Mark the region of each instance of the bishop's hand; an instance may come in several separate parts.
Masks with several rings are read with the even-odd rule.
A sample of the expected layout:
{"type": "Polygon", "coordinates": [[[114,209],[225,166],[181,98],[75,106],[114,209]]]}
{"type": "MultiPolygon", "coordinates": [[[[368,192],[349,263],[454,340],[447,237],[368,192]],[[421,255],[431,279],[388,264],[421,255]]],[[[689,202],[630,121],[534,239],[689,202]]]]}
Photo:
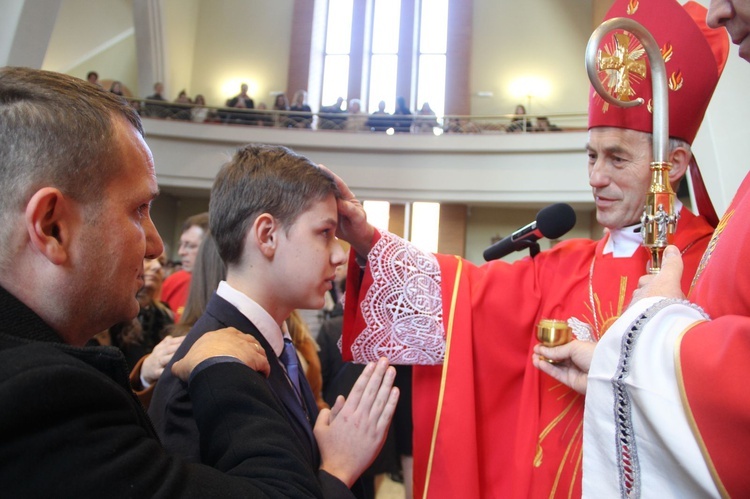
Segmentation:
{"type": "Polygon", "coordinates": [[[362,203],[355,196],[343,180],[329,169],[322,165],[319,165],[320,168],[330,174],[334,179],[341,193],[341,198],[337,200],[338,213],[339,217],[337,236],[350,243],[356,252],[362,257],[366,257],[372,247],[372,241],[375,231],[374,227],[367,222],[367,218],[362,203]]]}

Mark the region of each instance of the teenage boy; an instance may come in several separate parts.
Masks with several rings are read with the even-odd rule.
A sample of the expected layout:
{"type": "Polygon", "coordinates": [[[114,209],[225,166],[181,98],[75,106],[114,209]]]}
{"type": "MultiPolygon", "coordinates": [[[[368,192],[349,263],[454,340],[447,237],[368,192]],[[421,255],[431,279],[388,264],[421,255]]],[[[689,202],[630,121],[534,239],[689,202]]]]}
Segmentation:
{"type": "MultiPolygon", "coordinates": [[[[318,412],[313,394],[297,362],[297,357],[283,323],[294,309],[319,309],[323,307],[325,294],[332,288],[336,268],[345,262],[346,255],[336,238],[338,189],[332,176],[305,158],[283,147],[250,145],[240,149],[218,175],[212,190],[209,208],[210,228],[227,268],[227,276],[209,302],[206,312],[193,327],[171,362],[177,362],[196,340],[208,331],[229,325],[255,337],[266,352],[272,368],[267,383],[293,429],[288,437],[298,444],[308,459],[311,472],[316,471],[325,497],[351,497],[350,487],[371,462],[381,447],[398,399],[398,390],[392,387],[395,372],[384,359],[368,365],[346,401],[340,396],[332,409],[318,412]]],[[[197,429],[192,416],[192,402],[184,384],[172,374],[169,365],[157,386],[149,411],[165,447],[194,461],[204,459],[197,429]]],[[[269,441],[269,452],[274,453],[274,442],[269,441]]]]}

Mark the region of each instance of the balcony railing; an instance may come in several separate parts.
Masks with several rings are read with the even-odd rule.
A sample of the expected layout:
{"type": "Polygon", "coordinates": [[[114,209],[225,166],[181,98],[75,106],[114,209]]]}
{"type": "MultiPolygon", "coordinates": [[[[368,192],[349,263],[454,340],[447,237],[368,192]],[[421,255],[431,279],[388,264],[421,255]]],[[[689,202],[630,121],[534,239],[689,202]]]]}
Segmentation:
{"type": "Polygon", "coordinates": [[[128,99],[143,117],[199,123],[264,127],[289,128],[305,130],[327,130],[351,132],[432,134],[436,135],[460,133],[465,134],[496,133],[538,133],[586,130],[587,117],[586,113],[538,115],[449,115],[438,117],[430,115],[352,114],[344,112],[329,113],[217,107],[162,101],[128,99]]]}

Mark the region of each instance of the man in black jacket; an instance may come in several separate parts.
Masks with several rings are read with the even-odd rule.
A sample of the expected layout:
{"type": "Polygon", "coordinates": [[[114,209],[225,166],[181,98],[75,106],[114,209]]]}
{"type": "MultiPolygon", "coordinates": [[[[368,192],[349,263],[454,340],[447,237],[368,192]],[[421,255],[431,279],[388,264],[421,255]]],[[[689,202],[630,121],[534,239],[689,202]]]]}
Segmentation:
{"type": "Polygon", "coordinates": [[[0,491],[10,497],[322,497],[321,489],[299,443],[281,436],[291,431],[280,407],[255,369],[268,370],[267,360],[256,340],[231,329],[206,334],[172,371],[185,382],[194,404],[204,462],[214,467],[187,463],[165,453],[144,410],[130,390],[124,357],[113,347],[84,346],[98,332],[138,314],[137,290],[143,285],[143,258],[156,258],[164,248],[148,212],[158,190],[153,164],[137,114],[116,96],[81,80],[50,72],[21,68],[0,68],[0,325],[0,491]]]}

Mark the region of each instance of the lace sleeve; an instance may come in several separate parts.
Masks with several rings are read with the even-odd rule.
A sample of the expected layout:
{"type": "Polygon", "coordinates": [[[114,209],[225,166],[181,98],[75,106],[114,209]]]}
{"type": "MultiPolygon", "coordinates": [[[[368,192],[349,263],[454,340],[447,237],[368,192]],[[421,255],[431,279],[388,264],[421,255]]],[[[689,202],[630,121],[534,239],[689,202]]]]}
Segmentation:
{"type": "Polygon", "coordinates": [[[387,232],[383,232],[382,236],[369,253],[368,260],[373,281],[362,302],[360,309],[367,327],[352,344],[352,353],[355,361],[372,361],[384,356],[394,364],[436,365],[442,363],[445,355],[445,342],[442,307],[441,272],[438,262],[434,255],[421,251],[410,243],[387,232]]]}

